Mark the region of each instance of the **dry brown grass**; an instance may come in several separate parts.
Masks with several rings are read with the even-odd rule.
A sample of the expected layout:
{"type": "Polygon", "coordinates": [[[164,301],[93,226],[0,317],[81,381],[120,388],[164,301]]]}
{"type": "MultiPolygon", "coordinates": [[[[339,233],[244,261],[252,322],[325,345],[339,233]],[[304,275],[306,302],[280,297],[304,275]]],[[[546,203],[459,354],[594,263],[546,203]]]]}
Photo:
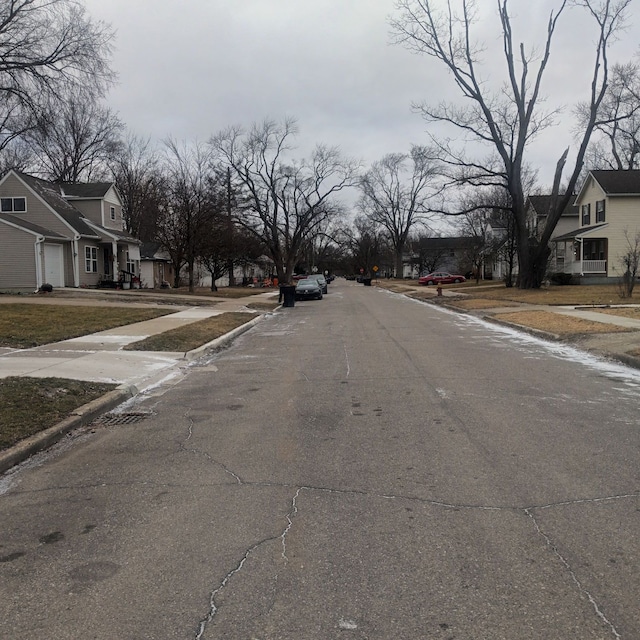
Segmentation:
{"type": "Polygon", "coordinates": [[[124,348],[128,350],[186,352],[192,350],[209,342],[252,320],[257,314],[238,312],[228,312],[161,333],[131,344],[124,348]]]}
{"type": "Polygon", "coordinates": [[[27,348],[60,341],[116,327],[151,319],[171,313],[169,309],[116,307],[110,306],[75,306],[71,307],[63,305],[10,303],[0,305],[0,346],[19,348],[27,348]]]}
{"type": "Polygon", "coordinates": [[[211,291],[210,287],[196,287],[192,294],[187,287],[174,288],[157,290],[131,290],[124,293],[125,296],[129,295],[134,296],[141,292],[148,295],[153,293],[159,296],[165,296],[169,297],[176,296],[194,297],[235,299],[257,295],[268,292],[269,288],[237,287],[221,287],[216,291],[211,291]]]}
{"type": "Polygon", "coordinates": [[[43,378],[9,377],[0,380],[0,450],[7,448],[21,440],[53,426],[80,406],[98,398],[113,389],[117,385],[52,378],[43,378]]]}
{"type": "Polygon", "coordinates": [[[564,337],[571,335],[583,334],[627,332],[629,329],[610,324],[591,321],[547,311],[522,311],[497,314],[492,318],[524,327],[547,332],[564,337]]]}
{"type": "Polygon", "coordinates": [[[598,308],[588,309],[590,310],[605,314],[624,317],[633,319],[640,320],[640,308],[636,307],[624,308],[620,307],[618,308],[598,308]]]}
{"type": "Polygon", "coordinates": [[[490,298],[467,298],[457,297],[459,298],[447,299],[447,304],[454,307],[467,310],[478,310],[499,307],[506,307],[517,306],[517,303],[507,300],[498,300],[490,298]]]}
{"type": "Polygon", "coordinates": [[[480,287],[475,289],[471,286],[463,289],[464,293],[471,297],[489,298],[502,301],[507,300],[519,303],[547,305],[596,305],[619,304],[625,301],[620,295],[619,289],[617,284],[609,285],[586,285],[564,286],[551,286],[539,289],[527,290],[522,290],[514,288],[498,287],[480,287]]]}

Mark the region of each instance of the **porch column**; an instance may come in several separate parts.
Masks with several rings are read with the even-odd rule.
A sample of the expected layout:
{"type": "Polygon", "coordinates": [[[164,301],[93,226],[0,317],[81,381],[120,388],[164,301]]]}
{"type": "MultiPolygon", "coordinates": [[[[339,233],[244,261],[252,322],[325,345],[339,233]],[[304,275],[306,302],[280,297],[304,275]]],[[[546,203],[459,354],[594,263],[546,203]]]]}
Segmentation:
{"type": "Polygon", "coordinates": [[[114,281],[117,281],[119,279],[118,256],[118,249],[117,242],[113,241],[112,243],[112,276],[114,281]]]}
{"type": "Polygon", "coordinates": [[[75,236],[72,245],[72,261],[73,269],[74,287],[80,287],[80,273],[79,268],[80,260],[84,258],[79,255],[79,243],[78,245],[79,236],[75,236]]]}

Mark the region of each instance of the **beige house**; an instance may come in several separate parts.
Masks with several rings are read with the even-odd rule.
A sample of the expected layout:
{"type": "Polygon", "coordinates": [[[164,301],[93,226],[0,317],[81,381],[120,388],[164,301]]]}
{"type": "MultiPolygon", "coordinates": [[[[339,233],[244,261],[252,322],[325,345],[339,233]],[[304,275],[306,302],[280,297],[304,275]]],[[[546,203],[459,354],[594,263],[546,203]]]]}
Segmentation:
{"type": "Polygon", "coordinates": [[[590,172],[575,201],[579,214],[577,228],[556,237],[551,240],[556,244],[555,261],[550,270],[573,274],[585,281],[603,280],[620,277],[623,273],[622,258],[629,250],[629,241],[635,243],[636,235],[640,233],[640,170],[617,171],[613,170],[595,170],[590,172]]]}
{"type": "Polygon", "coordinates": [[[0,289],[36,289],[46,283],[56,287],[130,286],[139,282],[140,255],[140,242],[123,230],[122,202],[113,183],[59,184],[49,182],[12,170],[0,178],[0,289]]]}

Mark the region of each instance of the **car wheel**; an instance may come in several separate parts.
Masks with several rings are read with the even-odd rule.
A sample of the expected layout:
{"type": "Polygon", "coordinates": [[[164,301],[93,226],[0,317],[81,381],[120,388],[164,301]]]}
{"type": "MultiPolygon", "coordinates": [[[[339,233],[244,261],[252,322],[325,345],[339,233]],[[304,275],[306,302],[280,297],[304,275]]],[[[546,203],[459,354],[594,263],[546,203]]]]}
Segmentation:
{"type": "Polygon", "coordinates": [[[426,283],[429,287],[429,285],[433,285],[436,283],[432,280],[430,280],[426,283]]]}
{"type": "Polygon", "coordinates": [[[456,278],[455,280],[454,278],[454,283],[460,283],[461,281],[460,279],[456,278]]]}

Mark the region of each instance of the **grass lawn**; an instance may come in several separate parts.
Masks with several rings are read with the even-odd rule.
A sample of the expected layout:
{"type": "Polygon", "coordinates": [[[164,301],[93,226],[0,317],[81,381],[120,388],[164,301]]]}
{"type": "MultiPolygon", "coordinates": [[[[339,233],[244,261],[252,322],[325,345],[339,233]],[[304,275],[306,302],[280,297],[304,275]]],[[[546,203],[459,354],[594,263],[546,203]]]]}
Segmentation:
{"type": "Polygon", "coordinates": [[[103,395],[113,389],[117,385],[77,381],[55,378],[33,378],[9,377],[0,380],[0,450],[6,449],[21,440],[53,426],[79,407],[103,395]]]}
{"type": "Polygon", "coordinates": [[[494,314],[495,319],[526,327],[548,332],[564,337],[579,334],[612,333],[627,332],[632,330],[626,328],[609,324],[591,321],[547,311],[537,311],[525,311],[494,314]]]}
{"type": "Polygon", "coordinates": [[[273,290],[277,294],[277,289],[247,287],[220,287],[216,292],[207,287],[199,287],[195,288],[194,293],[190,293],[188,287],[179,287],[181,288],[162,289],[162,296],[167,295],[196,296],[234,299],[262,294],[273,290]]]}
{"type": "Polygon", "coordinates": [[[151,319],[171,313],[172,310],[99,306],[69,306],[63,305],[10,303],[0,305],[0,347],[27,348],[60,341],[116,327],[151,319]]]}
{"type": "Polygon", "coordinates": [[[250,321],[258,315],[256,314],[237,312],[228,312],[161,333],[131,344],[124,348],[128,350],[157,351],[185,352],[197,348],[250,321]]]}

